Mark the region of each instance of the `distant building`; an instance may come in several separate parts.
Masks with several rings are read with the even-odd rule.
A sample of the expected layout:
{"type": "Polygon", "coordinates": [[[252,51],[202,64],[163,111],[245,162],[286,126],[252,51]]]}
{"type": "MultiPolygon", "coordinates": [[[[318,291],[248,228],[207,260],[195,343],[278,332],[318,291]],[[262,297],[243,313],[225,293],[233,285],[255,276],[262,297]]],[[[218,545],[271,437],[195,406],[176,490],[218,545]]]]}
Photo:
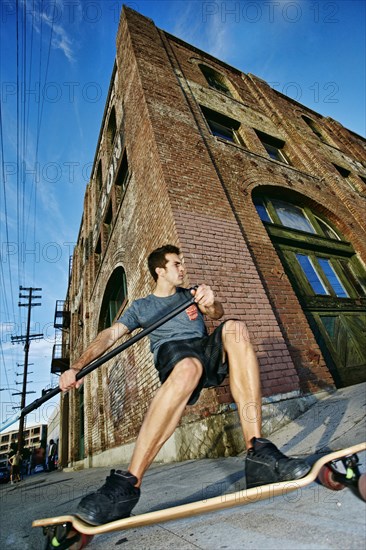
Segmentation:
{"type": "MultiPolygon", "coordinates": [[[[134,299],[150,293],[154,285],[146,266],[148,252],[167,242],[179,245],[184,253],[188,285],[204,282],[211,285],[225,306],[226,318],[240,318],[247,323],[260,362],[264,400],[264,432],[268,432],[312,400],[315,393],[365,381],[366,275],[365,201],[366,197],[366,141],[361,136],[272,89],[264,80],[234,68],[157,28],[152,21],[127,8],[123,11],[117,37],[117,53],[90,180],[85,193],[84,211],[73,259],[67,299],[56,307],[56,325],[63,329],[63,343],[55,352],[51,370],[60,373],[74,361],[99,331],[111,325],[134,299]]],[[[63,464],[84,460],[85,465],[119,462],[127,459],[150,401],[159,384],[147,343],[145,339],[86,378],[84,387],[61,398],[61,459],[63,464]]],[[[242,449],[239,426],[227,383],[220,388],[206,390],[196,406],[188,408],[178,429],[159,456],[165,460],[234,454],[242,449]]]]}
{"type": "Polygon", "coordinates": [[[58,405],[48,419],[47,444],[52,438],[57,445],[59,440],[60,434],[60,409],[58,405]]]}
{"type": "MultiPolygon", "coordinates": [[[[41,424],[24,429],[24,447],[33,450],[38,449],[41,445],[41,443],[46,443],[47,433],[47,425],[41,424]]],[[[11,443],[18,444],[18,430],[15,430],[0,434],[0,465],[7,465],[9,454],[12,454],[11,447],[11,443]]]]}

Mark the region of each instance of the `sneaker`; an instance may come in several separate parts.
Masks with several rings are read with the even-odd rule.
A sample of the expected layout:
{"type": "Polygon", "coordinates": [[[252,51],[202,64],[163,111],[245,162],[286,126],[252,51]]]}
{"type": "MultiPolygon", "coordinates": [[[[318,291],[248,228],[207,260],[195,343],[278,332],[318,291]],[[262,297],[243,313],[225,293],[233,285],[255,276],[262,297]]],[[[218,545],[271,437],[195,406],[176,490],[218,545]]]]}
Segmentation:
{"type": "Polygon", "coordinates": [[[246,473],[247,489],[254,487],[272,483],[299,479],[303,477],[310,471],[311,467],[308,463],[303,460],[294,458],[290,458],[286,456],[272,443],[269,440],[261,438],[253,438],[253,448],[248,450],[245,469],[246,473]]]}
{"type": "Polygon", "coordinates": [[[107,477],[104,485],[95,492],[85,496],[80,502],[76,511],[76,515],[88,523],[95,525],[107,523],[123,518],[129,517],[132,510],[139,500],[140,494],[140,489],[134,486],[137,482],[137,478],[130,473],[118,470],[111,470],[110,476],[107,477]]]}

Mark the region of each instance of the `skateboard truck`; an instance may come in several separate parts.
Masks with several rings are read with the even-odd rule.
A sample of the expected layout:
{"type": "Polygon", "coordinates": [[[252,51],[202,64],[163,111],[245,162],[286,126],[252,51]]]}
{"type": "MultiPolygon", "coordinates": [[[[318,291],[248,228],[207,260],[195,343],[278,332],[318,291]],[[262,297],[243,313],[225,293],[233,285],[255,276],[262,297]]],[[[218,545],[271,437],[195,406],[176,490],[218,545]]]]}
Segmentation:
{"type": "Polygon", "coordinates": [[[358,456],[355,452],[354,454],[335,460],[334,460],[323,466],[319,473],[318,478],[321,484],[330,489],[337,491],[341,490],[348,486],[357,489],[362,499],[366,501],[366,474],[361,474],[359,467],[359,460],[358,456]]]}
{"type": "Polygon", "coordinates": [[[73,528],[72,524],[68,522],[56,525],[51,525],[43,527],[43,533],[46,537],[46,542],[44,550],[66,550],[68,549],[73,550],[79,550],[86,546],[90,542],[93,537],[76,531],[73,528]]]}

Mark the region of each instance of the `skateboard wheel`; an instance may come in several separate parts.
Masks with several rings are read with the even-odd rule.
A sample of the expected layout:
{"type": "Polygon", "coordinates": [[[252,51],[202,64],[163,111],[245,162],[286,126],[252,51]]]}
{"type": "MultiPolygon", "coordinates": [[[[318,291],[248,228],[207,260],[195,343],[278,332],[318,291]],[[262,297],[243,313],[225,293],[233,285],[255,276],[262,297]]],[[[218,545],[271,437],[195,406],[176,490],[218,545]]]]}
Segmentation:
{"type": "Polygon", "coordinates": [[[93,538],[93,535],[80,534],[80,539],[69,547],[70,550],[80,550],[85,547],[90,543],[93,538]]]}
{"type": "Polygon", "coordinates": [[[66,523],[55,526],[49,533],[46,527],[46,531],[44,533],[48,538],[47,549],[56,549],[60,548],[71,550],[80,550],[85,547],[93,539],[93,535],[87,535],[79,532],[72,528],[71,523],[66,523]]]}
{"type": "Polygon", "coordinates": [[[365,473],[361,475],[358,480],[358,487],[359,493],[361,497],[365,502],[366,500],[366,473],[365,473]]]}
{"type": "Polygon", "coordinates": [[[327,465],[326,465],[321,468],[321,469],[318,475],[318,479],[322,485],[330,489],[335,491],[339,491],[345,488],[345,485],[335,479],[334,474],[331,468],[327,465]]]}

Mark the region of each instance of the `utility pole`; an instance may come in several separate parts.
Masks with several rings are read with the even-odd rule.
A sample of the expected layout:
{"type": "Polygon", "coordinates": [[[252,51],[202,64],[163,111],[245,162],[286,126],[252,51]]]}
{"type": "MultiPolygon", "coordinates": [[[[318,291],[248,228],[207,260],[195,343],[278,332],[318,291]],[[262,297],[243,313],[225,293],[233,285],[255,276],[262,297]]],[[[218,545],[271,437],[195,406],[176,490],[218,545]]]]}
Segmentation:
{"type": "MultiPolygon", "coordinates": [[[[32,294],[35,292],[40,291],[43,289],[30,287],[28,288],[20,286],[20,291],[25,291],[29,294],[25,295],[21,293],[19,295],[19,299],[28,299],[27,303],[18,303],[18,307],[28,307],[26,335],[17,336],[11,337],[12,342],[25,342],[24,349],[25,355],[24,362],[23,381],[21,397],[21,403],[20,408],[24,410],[26,399],[26,394],[28,367],[29,349],[31,340],[43,338],[43,334],[30,334],[31,310],[32,307],[40,306],[42,304],[33,302],[34,299],[40,299],[42,296],[32,294]]],[[[19,421],[18,444],[18,450],[21,454],[23,441],[24,423],[24,417],[22,414],[19,421]]]]}

